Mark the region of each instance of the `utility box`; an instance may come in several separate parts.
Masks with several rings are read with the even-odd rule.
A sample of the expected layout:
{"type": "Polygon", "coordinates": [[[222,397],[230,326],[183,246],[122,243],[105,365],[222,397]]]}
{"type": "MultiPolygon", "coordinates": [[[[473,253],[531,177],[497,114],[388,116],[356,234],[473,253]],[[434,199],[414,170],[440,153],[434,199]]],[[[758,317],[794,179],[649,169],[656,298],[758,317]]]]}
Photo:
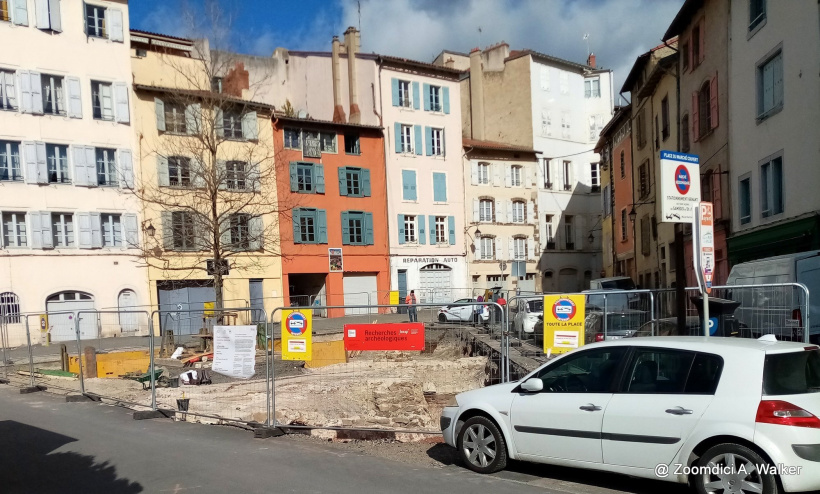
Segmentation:
{"type": "MultiPolygon", "coordinates": [[[[708,301],[709,319],[709,336],[732,337],[749,337],[750,333],[749,329],[741,326],[739,322],[734,315],[735,311],[741,304],[737,301],[726,299],[709,297],[708,301]]],[[[697,308],[702,328],[703,322],[703,300],[702,296],[698,295],[690,299],[697,308]]],[[[696,334],[702,335],[702,330],[696,334]]]]}

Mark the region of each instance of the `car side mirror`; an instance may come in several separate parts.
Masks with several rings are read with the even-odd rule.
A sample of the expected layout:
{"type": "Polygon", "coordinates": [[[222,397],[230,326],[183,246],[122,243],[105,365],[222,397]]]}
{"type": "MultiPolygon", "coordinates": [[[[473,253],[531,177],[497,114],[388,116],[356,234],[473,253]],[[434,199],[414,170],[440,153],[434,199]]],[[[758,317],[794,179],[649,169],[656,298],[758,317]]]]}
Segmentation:
{"type": "Polygon", "coordinates": [[[521,389],[526,392],[530,393],[534,393],[539,392],[543,390],[543,381],[538,378],[531,378],[521,384],[521,389]]]}

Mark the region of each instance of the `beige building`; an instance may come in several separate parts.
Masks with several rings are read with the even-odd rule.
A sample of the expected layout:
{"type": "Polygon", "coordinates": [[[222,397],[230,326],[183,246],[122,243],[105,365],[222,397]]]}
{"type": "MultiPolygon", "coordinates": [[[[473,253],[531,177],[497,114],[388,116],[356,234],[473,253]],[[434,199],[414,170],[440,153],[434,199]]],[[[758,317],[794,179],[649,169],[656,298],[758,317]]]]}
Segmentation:
{"type": "MultiPolygon", "coordinates": [[[[32,313],[127,308],[149,303],[145,272],[135,263],[142,238],[139,204],[128,191],[135,183],[134,135],[131,68],[127,40],[129,20],[127,2],[110,0],[47,2],[22,0],[4,2],[0,24],[0,45],[4,46],[0,70],[0,213],[3,231],[0,240],[0,314],[32,313]]],[[[51,314],[48,321],[52,341],[75,339],[75,318],[67,314],[51,314]]],[[[112,324],[105,324],[101,330],[108,336],[134,334],[145,326],[133,317],[125,317],[112,324]]],[[[10,345],[25,343],[24,318],[8,317],[10,345]]],[[[96,337],[99,331],[93,318],[83,318],[80,325],[82,338],[96,337]]],[[[39,342],[39,330],[33,334],[39,342]]]]}

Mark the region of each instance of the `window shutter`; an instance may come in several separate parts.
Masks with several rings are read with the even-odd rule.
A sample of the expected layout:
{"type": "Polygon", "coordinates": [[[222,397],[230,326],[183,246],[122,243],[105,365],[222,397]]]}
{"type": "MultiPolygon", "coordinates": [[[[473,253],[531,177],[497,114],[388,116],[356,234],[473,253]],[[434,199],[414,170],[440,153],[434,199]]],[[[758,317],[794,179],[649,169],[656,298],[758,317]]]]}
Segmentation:
{"type": "Polygon", "coordinates": [[[17,75],[12,72],[6,72],[4,75],[4,80],[0,80],[0,85],[4,85],[3,92],[6,98],[9,105],[14,108],[18,108],[17,97],[16,81],[17,75]]]}
{"type": "Polygon", "coordinates": [[[476,260],[481,260],[482,258],[481,248],[482,244],[482,240],[478,238],[476,238],[473,243],[474,249],[474,254],[473,259],[476,260]]]}
{"type": "Polygon", "coordinates": [[[17,25],[28,26],[27,0],[13,0],[13,7],[12,20],[13,24],[17,25]]]}
{"type": "Polygon", "coordinates": [[[157,154],[157,172],[158,182],[159,186],[169,186],[170,184],[169,176],[168,161],[166,157],[157,154]]]}
{"type": "Polygon", "coordinates": [[[105,84],[100,84],[99,88],[100,92],[101,106],[101,112],[103,117],[105,118],[114,116],[114,105],[112,92],[113,90],[111,85],[105,84]]]}
{"type": "Polygon", "coordinates": [[[253,216],[248,219],[249,225],[249,236],[250,234],[249,246],[250,250],[257,251],[264,249],[264,224],[262,216],[253,216]]]}
{"type": "Polygon", "coordinates": [[[78,247],[82,249],[88,249],[92,248],[92,238],[91,213],[77,213],[78,227],[78,247]]]}
{"type": "Polygon", "coordinates": [[[50,26],[52,30],[58,32],[62,32],[62,31],[60,1],[61,0],[48,0],[49,7],[50,13],[50,26]]]}
{"type": "Polygon", "coordinates": [[[167,251],[172,251],[174,247],[173,222],[172,212],[168,211],[162,211],[161,214],[163,248],[167,251]]]}
{"type": "Polygon", "coordinates": [[[496,163],[491,165],[491,170],[493,177],[492,176],[493,182],[493,186],[499,186],[502,184],[503,164],[496,163]]]}
{"type": "Polygon", "coordinates": [[[25,183],[31,184],[35,184],[39,183],[36,150],[36,143],[32,141],[27,141],[22,143],[25,166],[25,183]]]}
{"type": "Polygon", "coordinates": [[[495,240],[495,254],[494,259],[499,260],[504,258],[503,253],[503,246],[501,237],[496,237],[495,240]]]}
{"type": "Polygon", "coordinates": [[[429,111],[431,110],[430,99],[430,86],[428,83],[424,83],[423,86],[423,105],[424,111],[429,111]]]}
{"type": "Polygon", "coordinates": [[[166,131],[166,126],[164,108],[164,101],[158,98],[154,98],[155,106],[155,110],[157,130],[162,131],[166,131]]]}
{"type": "Polygon", "coordinates": [[[50,24],[48,7],[49,1],[47,0],[35,0],[35,7],[36,27],[39,29],[50,29],[50,24]]]}
{"type": "MultiPolygon", "coordinates": [[[[426,244],[426,236],[425,219],[425,215],[417,215],[418,233],[418,240],[419,244],[426,244]]],[[[434,224],[433,227],[434,229],[434,224]]]]}
{"type": "Polygon", "coordinates": [[[694,91],[692,94],[692,141],[699,141],[699,117],[698,92],[694,91]]]}
{"type": "Polygon", "coordinates": [[[713,129],[717,128],[719,123],[718,104],[718,75],[716,72],[714,76],[710,82],[710,109],[711,117],[710,128],[713,129]]]}
{"type": "Polygon", "coordinates": [[[432,155],[432,128],[425,126],[425,148],[427,157],[432,155]]]}
{"type": "Polygon", "coordinates": [[[117,153],[118,161],[118,169],[121,174],[121,182],[120,187],[122,188],[133,189],[134,185],[134,174],[132,156],[131,150],[125,149],[119,149],[117,153]]]}
{"type": "Polygon", "coordinates": [[[535,209],[535,202],[533,201],[527,201],[525,206],[527,210],[526,212],[527,222],[529,224],[534,224],[535,222],[535,215],[534,217],[535,209]]]}
{"type": "Polygon", "coordinates": [[[220,243],[223,249],[228,249],[232,250],[231,237],[231,219],[233,215],[229,215],[227,216],[223,216],[219,222],[219,226],[220,230],[219,235],[220,243]]]}
{"type": "Polygon", "coordinates": [[[455,217],[453,216],[448,216],[448,224],[449,244],[451,245],[455,245],[455,217]]]}
{"type": "Polygon", "coordinates": [[[399,244],[404,244],[405,242],[405,234],[404,219],[404,215],[399,214],[398,217],[398,228],[397,228],[399,236],[398,241],[399,244]]]}
{"type": "Polygon", "coordinates": [[[31,82],[28,71],[18,71],[17,76],[19,80],[20,94],[21,98],[19,108],[22,113],[31,113],[32,109],[31,82]]]}
{"type": "Polygon", "coordinates": [[[515,260],[515,241],[513,237],[508,238],[508,250],[507,254],[510,261],[515,260]]]}
{"type": "Polygon", "coordinates": [[[121,10],[109,8],[105,12],[105,20],[108,27],[108,38],[113,41],[123,42],[124,38],[123,31],[123,14],[121,10]]]}
{"type": "Polygon", "coordinates": [[[447,202],[446,187],[446,175],[442,173],[433,172],[434,200],[436,202],[447,202]]]}
{"type": "Polygon", "coordinates": [[[31,247],[34,249],[42,249],[41,220],[40,212],[36,211],[32,211],[26,215],[28,219],[29,223],[28,227],[29,237],[31,241],[31,247]]]}
{"type": "Polygon", "coordinates": [[[420,99],[419,84],[417,81],[413,81],[415,82],[412,82],[413,94],[413,105],[414,109],[418,110],[420,107],[420,99]]]}
{"type": "Polygon", "coordinates": [[[292,214],[293,232],[293,237],[294,243],[301,243],[300,232],[300,221],[301,211],[298,209],[294,209],[292,214]]]}
{"type": "Polygon", "coordinates": [[[80,78],[75,77],[66,77],[67,84],[68,104],[68,116],[71,118],[82,118],[82,109],[81,86],[80,78]]]}
{"type": "MultiPolygon", "coordinates": [[[[219,137],[224,137],[224,114],[222,109],[216,106],[214,109],[214,124],[216,135],[219,137]]],[[[188,110],[186,107],[186,127],[187,125],[187,118],[188,110]]],[[[191,129],[186,131],[189,133],[192,133],[191,129]]]]}
{"type": "Polygon", "coordinates": [[[206,175],[207,171],[204,163],[195,158],[190,158],[190,165],[191,181],[193,188],[204,189],[208,186],[206,175]]]}
{"type": "Polygon", "coordinates": [[[699,24],[699,56],[698,63],[704,62],[705,54],[705,36],[706,32],[704,28],[705,28],[703,19],[699,24]]]}
{"type": "Polygon", "coordinates": [[[713,215],[716,220],[722,219],[722,206],[721,183],[721,177],[719,168],[714,171],[711,177],[712,178],[711,183],[712,189],[713,215]]]}
{"type": "Polygon", "coordinates": [[[504,165],[505,179],[505,187],[511,187],[512,185],[511,166],[507,164],[504,165]]]}
{"type": "Polygon", "coordinates": [[[512,200],[507,200],[506,203],[506,222],[509,223],[513,223],[514,219],[513,215],[514,211],[514,204],[512,200]]]}
{"type": "Polygon", "coordinates": [[[201,132],[200,124],[201,120],[201,106],[197,103],[186,105],[185,112],[185,122],[187,134],[197,134],[201,132]]]}
{"type": "MultiPolygon", "coordinates": [[[[40,225],[41,229],[39,233],[42,239],[42,248],[47,249],[54,248],[54,244],[53,237],[51,221],[51,213],[47,212],[40,212],[41,219],[40,220],[40,225]]],[[[39,232],[33,232],[34,236],[39,232]]]]}
{"type": "Polygon", "coordinates": [[[29,72],[30,81],[31,101],[32,103],[31,112],[37,114],[43,114],[43,102],[42,98],[41,75],[39,72],[29,72]]]}
{"type": "Polygon", "coordinates": [[[260,163],[256,162],[250,162],[246,164],[246,175],[245,179],[246,183],[246,189],[255,192],[261,192],[261,172],[260,163]]]}
{"type": "Polygon", "coordinates": [[[211,251],[211,248],[215,240],[213,236],[214,234],[209,223],[209,218],[206,216],[197,212],[185,213],[193,218],[194,230],[194,239],[195,249],[198,251],[211,251]]]}
{"type": "Polygon", "coordinates": [[[115,106],[115,121],[121,123],[129,123],[130,119],[129,111],[128,88],[127,84],[123,82],[115,82],[113,86],[115,106]]]}
{"type": "Polygon", "coordinates": [[[422,144],[422,127],[417,125],[418,126],[414,126],[415,140],[415,155],[422,155],[423,151],[422,144]]]}
{"type": "Polygon", "coordinates": [[[687,49],[687,53],[683,54],[688,58],[688,66],[691,71],[694,67],[694,48],[693,44],[690,39],[690,42],[685,45],[687,49]]]}
{"type": "Polygon", "coordinates": [[[317,220],[318,226],[317,233],[318,243],[324,244],[328,244],[327,227],[327,217],[326,210],[320,208],[317,212],[317,220]]]}
{"type": "Polygon", "coordinates": [[[473,199],[473,221],[475,222],[479,222],[480,220],[480,203],[479,199],[473,199]]]}
{"type": "Polygon", "coordinates": [[[445,114],[449,114],[450,112],[449,87],[443,87],[442,90],[442,98],[443,110],[445,114]]]}
{"type": "Polygon", "coordinates": [[[494,205],[494,214],[493,221],[501,223],[505,222],[504,221],[504,210],[502,201],[500,199],[496,199],[494,205]]]}
{"type": "Polygon", "coordinates": [[[86,185],[90,187],[98,187],[98,178],[96,166],[96,157],[95,148],[91,146],[84,146],[85,160],[87,182],[86,185]]]}
{"type": "Polygon", "coordinates": [[[478,163],[472,161],[471,166],[471,185],[478,185],[478,173],[479,167],[478,163]]]}
{"type": "Polygon", "coordinates": [[[218,188],[220,190],[227,190],[227,162],[224,160],[217,160],[216,163],[217,168],[218,188]]]}
{"type": "Polygon", "coordinates": [[[122,214],[122,228],[124,232],[124,248],[139,248],[138,237],[138,226],[137,215],[132,213],[122,214]]]}
{"type": "Polygon", "coordinates": [[[392,106],[399,106],[399,80],[395,78],[391,78],[392,98],[392,106]]]}
{"type": "Polygon", "coordinates": [[[324,166],[320,164],[314,164],[315,185],[315,189],[317,193],[325,194],[325,185],[324,166]]]}
{"type": "Polygon", "coordinates": [[[395,143],[395,153],[398,154],[402,153],[402,146],[401,125],[397,121],[394,125],[395,143]]]}
{"type": "Polygon", "coordinates": [[[347,167],[339,167],[338,170],[339,192],[340,196],[346,196],[347,194],[346,168],[347,167]]]}
{"type": "Polygon", "coordinates": [[[35,146],[36,150],[37,172],[37,179],[38,183],[45,184],[49,184],[48,176],[47,155],[46,144],[43,142],[36,142],[35,146]]]}
{"type": "Polygon", "coordinates": [[[529,183],[530,178],[529,175],[529,171],[528,167],[524,166],[520,166],[521,179],[520,186],[523,187],[527,187],[529,183]]]}
{"type": "Polygon", "coordinates": [[[415,171],[413,170],[402,170],[402,192],[403,200],[413,201],[416,200],[416,186],[415,182],[416,178],[415,171]]]}
{"type": "Polygon", "coordinates": [[[342,245],[350,245],[350,238],[349,219],[349,213],[345,211],[342,211],[341,214],[342,238],[342,245]]]}
{"type": "Polygon", "coordinates": [[[297,192],[298,190],[297,162],[290,162],[289,166],[290,180],[290,184],[291,192],[297,192]]]}
{"type": "Polygon", "coordinates": [[[74,169],[74,184],[80,186],[85,186],[88,184],[87,169],[85,162],[85,147],[73,145],[71,146],[74,169]]]}
{"type": "Polygon", "coordinates": [[[251,111],[242,115],[242,129],[243,137],[247,140],[258,140],[258,122],[257,120],[258,116],[256,111],[251,111]]]}
{"type": "Polygon", "coordinates": [[[531,238],[527,238],[527,258],[531,260],[535,260],[536,258],[535,250],[534,245],[534,240],[531,238]]]}
{"type": "Polygon", "coordinates": [[[362,195],[365,197],[371,197],[371,179],[370,170],[366,168],[361,168],[362,186],[362,195]]]}
{"type": "Polygon", "coordinates": [[[436,219],[435,215],[429,215],[428,217],[429,229],[430,245],[436,245],[437,241],[436,232],[436,219]]]}
{"type": "Polygon", "coordinates": [[[374,245],[374,234],[373,213],[369,212],[364,212],[365,234],[365,241],[366,245],[374,245]]]}

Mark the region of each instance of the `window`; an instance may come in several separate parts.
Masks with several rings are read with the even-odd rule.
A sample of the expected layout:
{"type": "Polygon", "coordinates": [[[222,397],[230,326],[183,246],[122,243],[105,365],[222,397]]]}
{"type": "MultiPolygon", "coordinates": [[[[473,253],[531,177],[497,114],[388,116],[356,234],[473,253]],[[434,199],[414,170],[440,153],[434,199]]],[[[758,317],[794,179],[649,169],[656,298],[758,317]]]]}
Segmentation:
{"type": "Polygon", "coordinates": [[[52,225],[53,243],[54,247],[74,247],[74,234],[73,215],[69,213],[54,213],[51,215],[52,225]]]}
{"type": "Polygon", "coordinates": [[[40,80],[42,88],[43,110],[45,114],[66,115],[66,106],[64,84],[64,78],[60,76],[42,74],[40,80]]]}
{"type": "Polygon", "coordinates": [[[689,125],[689,115],[684,115],[681,120],[681,126],[680,130],[681,134],[681,152],[688,152],[690,148],[689,125]]]}
{"type": "Polygon", "coordinates": [[[545,215],[545,228],[546,246],[547,250],[553,250],[556,248],[553,230],[553,215],[545,215]]]}
{"type": "Polygon", "coordinates": [[[694,353],[675,350],[655,349],[641,349],[636,351],[628,376],[626,392],[636,394],[678,394],[684,392],[687,378],[695,356],[694,353]]]}
{"type": "Polygon", "coordinates": [[[225,178],[226,188],[230,190],[245,190],[249,188],[248,186],[247,177],[246,163],[242,161],[228,161],[226,164],[226,174],[225,178]]]}
{"type": "Polygon", "coordinates": [[[479,205],[479,220],[483,222],[490,222],[494,221],[494,201],[490,199],[481,199],[479,205]]]}
{"type": "Polygon", "coordinates": [[[590,163],[590,172],[592,192],[596,192],[600,190],[600,163],[590,163]]]}
{"type": "Polygon", "coordinates": [[[5,181],[19,181],[23,179],[21,172],[19,149],[19,142],[0,141],[0,180],[5,181]]]}
{"type": "Polygon", "coordinates": [[[3,237],[2,248],[12,248],[27,247],[27,242],[26,217],[25,213],[17,212],[6,212],[2,214],[2,231],[3,237]]]}
{"type": "Polygon", "coordinates": [[[689,41],[682,42],[682,48],[680,52],[682,61],[682,70],[685,72],[689,67],[689,63],[690,45],[689,41]]]}
{"type": "Polygon", "coordinates": [[[758,118],[764,118],[780,110],[783,106],[784,94],[783,73],[782,52],[778,50],[778,53],[757,67],[758,108],[757,109],[758,118]]]}
{"type": "Polygon", "coordinates": [[[116,149],[99,148],[95,148],[97,168],[97,185],[104,186],[117,186],[119,185],[115,155],[116,149]]]}
{"type": "Polygon", "coordinates": [[[236,112],[228,111],[223,110],[222,127],[223,136],[227,139],[243,139],[242,124],[242,119],[240,114],[236,112]]]}
{"type": "Polygon", "coordinates": [[[514,187],[518,187],[522,186],[522,182],[523,182],[522,178],[523,172],[521,166],[511,166],[511,185],[514,187]]]}
{"type": "Polygon", "coordinates": [[[212,77],[211,80],[211,91],[215,93],[222,93],[223,91],[223,78],[221,77],[212,77]]]}
{"type": "Polygon", "coordinates": [[[609,185],[603,187],[602,199],[603,207],[603,213],[604,217],[609,217],[612,213],[612,198],[611,189],[609,185]]]}
{"type": "Polygon", "coordinates": [[[324,193],[325,189],[324,166],[309,162],[290,162],[290,169],[291,191],[301,193],[324,193]]]}
{"type": "Polygon", "coordinates": [[[800,398],[811,400],[813,396],[804,396],[810,393],[820,392],[820,353],[815,348],[809,346],[806,350],[784,353],[767,354],[764,361],[762,395],[767,396],[804,395],[800,398]]]}
{"type": "Polygon", "coordinates": [[[365,245],[365,215],[361,212],[348,212],[343,214],[343,244],[348,245],[365,245]]]}
{"type": "Polygon", "coordinates": [[[101,214],[102,237],[103,247],[122,247],[123,241],[121,215],[115,214],[101,214]]]}
{"type": "Polygon", "coordinates": [[[551,168],[551,162],[548,158],[543,160],[544,170],[544,186],[547,190],[552,189],[551,168]]]}
{"type": "Polygon", "coordinates": [[[668,97],[663,97],[661,104],[662,140],[665,141],[669,138],[670,132],[670,121],[669,104],[668,97]]]}
{"type": "Polygon", "coordinates": [[[481,162],[483,163],[478,163],[478,184],[488,185],[490,181],[490,169],[491,167],[489,163],[485,163],[481,162]]]}
{"type": "Polygon", "coordinates": [[[12,7],[12,0],[0,0],[0,21],[11,22],[11,12],[10,8],[12,7]]]}
{"type": "Polygon", "coordinates": [[[638,148],[640,149],[644,147],[646,143],[645,116],[645,109],[641,109],[637,116],[636,121],[636,128],[637,134],[638,148]]]}
{"type": "Polygon", "coordinates": [[[571,190],[572,186],[572,161],[563,161],[563,168],[564,190],[571,190]]]}
{"type": "Polygon", "coordinates": [[[703,85],[698,93],[697,99],[698,101],[698,110],[699,118],[697,123],[698,127],[698,135],[702,137],[708,133],[711,127],[710,123],[711,119],[711,107],[710,103],[711,97],[711,89],[709,81],[706,81],[703,85]]]}
{"type": "Polygon", "coordinates": [[[627,241],[628,239],[627,216],[627,212],[625,208],[621,210],[620,221],[620,227],[621,241],[627,241]]]}
{"type": "Polygon", "coordinates": [[[344,134],[345,148],[345,153],[353,155],[361,155],[360,142],[360,136],[357,134],[344,134]]]}
{"type": "Polygon", "coordinates": [[[89,36],[104,38],[108,37],[106,22],[106,8],[97,5],[85,4],[86,28],[86,34],[89,36]]]}
{"type": "Polygon", "coordinates": [[[659,141],[660,139],[659,126],[659,122],[658,117],[659,116],[655,115],[654,122],[654,138],[655,150],[659,149],[660,145],[659,141]]]}
{"type": "Polygon", "coordinates": [[[624,151],[620,151],[620,175],[621,179],[625,179],[625,155],[624,151]]]}
{"type": "MultiPolygon", "coordinates": [[[[0,317],[2,317],[5,323],[12,324],[19,324],[21,321],[21,317],[19,317],[20,312],[19,297],[15,294],[11,292],[0,293],[0,317]]],[[[5,4],[5,0],[0,1],[0,5],[5,4]]]]}
{"type": "Polygon", "coordinates": [[[565,218],[565,245],[567,250],[574,250],[574,238],[573,221],[574,217],[567,215],[565,218]]]}
{"type": "Polygon", "coordinates": [[[296,149],[301,150],[301,133],[300,129],[284,128],[284,147],[290,149],[296,149]]]}
{"type": "Polygon", "coordinates": [[[564,358],[552,365],[546,366],[533,377],[542,379],[544,392],[558,393],[611,393],[615,378],[620,374],[616,370],[627,352],[627,347],[610,347],[587,350],[582,350],[564,358]]]}
{"type": "Polygon", "coordinates": [[[495,238],[491,237],[482,236],[480,240],[480,248],[481,260],[492,260],[496,259],[495,238]]]}
{"type": "Polygon", "coordinates": [[[782,157],[777,157],[769,161],[761,164],[760,170],[761,182],[761,213],[763,218],[783,213],[783,188],[782,165],[782,157]]]}
{"type": "Polygon", "coordinates": [[[250,214],[232,214],[230,217],[230,244],[232,249],[239,250],[248,250],[250,247],[250,214]]]}
{"type": "Polygon", "coordinates": [[[369,179],[369,170],[356,167],[344,167],[339,169],[340,181],[340,191],[341,195],[356,197],[365,197],[370,196],[369,179]]]}
{"type": "Polygon", "coordinates": [[[401,125],[401,153],[413,153],[412,138],[412,126],[408,125],[401,125]]]}
{"type": "Polygon", "coordinates": [[[523,201],[512,201],[512,219],[514,223],[524,223],[526,219],[526,203],[523,201]]]}
{"type": "Polygon", "coordinates": [[[319,134],[320,145],[321,147],[321,151],[327,153],[337,153],[336,138],[336,133],[329,133],[323,132],[319,134]]]}
{"type": "Polygon", "coordinates": [[[738,196],[740,216],[740,224],[743,225],[751,222],[751,193],[750,178],[746,178],[740,179],[738,196]]]}
{"type": "Polygon", "coordinates": [[[312,208],[296,208],[293,213],[294,237],[294,243],[301,244],[327,244],[326,211],[312,208]]]}
{"type": "Polygon", "coordinates": [[[187,132],[186,123],[185,107],[181,105],[164,102],[164,108],[166,133],[184,134],[187,132]]]}
{"type": "Polygon", "coordinates": [[[46,147],[48,178],[48,183],[70,183],[68,167],[68,147],[61,145],[47,144],[46,147]]]}
{"type": "Polygon", "coordinates": [[[639,196],[641,199],[645,198],[649,194],[650,188],[649,165],[648,160],[647,160],[639,166],[639,196]]]}
{"type": "Polygon", "coordinates": [[[648,216],[641,218],[640,222],[641,244],[641,253],[645,256],[649,256],[651,252],[650,223],[650,219],[648,216]]]}
{"type": "Polygon", "coordinates": [[[513,239],[513,260],[520,261],[527,259],[527,239],[522,237],[517,237],[513,239]]]}
{"type": "Polygon", "coordinates": [[[171,212],[172,244],[174,250],[182,251],[185,250],[196,250],[197,246],[195,228],[195,218],[193,214],[189,212],[171,212]]]}
{"type": "Polygon", "coordinates": [[[749,0],[749,31],[751,31],[766,20],[766,0],[749,0]]]}
{"type": "Polygon", "coordinates": [[[412,104],[410,84],[410,81],[398,80],[398,91],[399,101],[398,99],[399,106],[411,108],[412,104]]]}
{"type": "Polygon", "coordinates": [[[703,35],[700,22],[693,27],[691,37],[692,61],[692,68],[698,66],[702,61],[705,55],[702,51],[703,47],[703,41],[701,38],[703,35]]]}
{"type": "Polygon", "coordinates": [[[447,217],[441,216],[435,216],[435,232],[436,244],[441,245],[450,243],[449,242],[447,230],[447,217]]]}
{"type": "Polygon", "coordinates": [[[416,216],[410,215],[404,215],[404,243],[414,243],[418,241],[416,230],[416,216]]]}
{"type": "Polygon", "coordinates": [[[430,111],[439,112],[443,111],[442,102],[441,91],[442,93],[441,87],[437,86],[429,86],[429,101],[430,111]]]}
{"type": "MultiPolygon", "coordinates": [[[[17,110],[17,91],[15,86],[16,78],[14,71],[4,70],[0,70],[0,110],[17,110]]],[[[0,0],[0,5],[6,3],[5,0],[0,0]]]]}
{"type": "Polygon", "coordinates": [[[169,184],[170,186],[183,187],[190,187],[192,182],[190,162],[190,158],[175,156],[168,157],[169,184]]]}
{"type": "Polygon", "coordinates": [[[569,112],[562,112],[562,138],[571,138],[571,117],[569,112]]]}
{"type": "Polygon", "coordinates": [[[594,78],[592,79],[588,79],[584,81],[585,93],[585,98],[596,98],[600,97],[600,78],[594,78]]]}
{"type": "Polygon", "coordinates": [[[112,84],[96,81],[91,81],[92,93],[93,119],[102,120],[114,120],[112,88],[112,84]]]}
{"type": "Polygon", "coordinates": [[[444,156],[444,150],[443,146],[444,142],[444,130],[440,129],[432,128],[430,131],[430,145],[431,155],[436,156],[444,156]]]}

